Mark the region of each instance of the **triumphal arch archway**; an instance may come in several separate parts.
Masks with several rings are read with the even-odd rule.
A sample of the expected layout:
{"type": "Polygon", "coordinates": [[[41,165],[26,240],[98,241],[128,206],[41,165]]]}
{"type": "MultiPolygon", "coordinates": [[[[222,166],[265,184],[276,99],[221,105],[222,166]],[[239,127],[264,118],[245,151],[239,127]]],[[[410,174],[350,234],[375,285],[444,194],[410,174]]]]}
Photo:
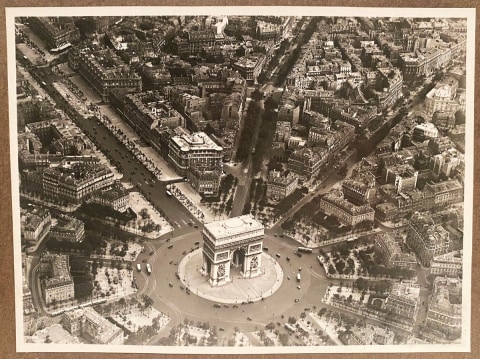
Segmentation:
{"type": "Polygon", "coordinates": [[[261,263],[262,250],[264,235],[264,228],[263,224],[255,219],[250,215],[243,215],[243,216],[231,218],[206,224],[202,233],[204,242],[203,249],[203,264],[202,269],[205,274],[209,276],[209,281],[212,286],[219,286],[229,283],[232,279],[232,275],[234,271],[238,271],[243,278],[252,278],[262,274],[261,263]]]}

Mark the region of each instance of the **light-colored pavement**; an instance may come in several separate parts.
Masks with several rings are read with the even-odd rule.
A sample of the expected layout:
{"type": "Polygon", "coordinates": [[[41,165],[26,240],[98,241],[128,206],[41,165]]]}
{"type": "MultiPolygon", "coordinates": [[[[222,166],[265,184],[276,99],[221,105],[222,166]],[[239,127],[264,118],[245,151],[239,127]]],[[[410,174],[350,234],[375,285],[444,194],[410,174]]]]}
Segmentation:
{"type": "MultiPolygon", "coordinates": [[[[160,225],[160,231],[153,231],[143,235],[151,239],[157,238],[165,234],[169,233],[173,231],[173,227],[167,222],[153,206],[151,203],[146,200],[144,196],[137,192],[129,192],[129,198],[130,206],[137,215],[143,210],[141,209],[146,209],[150,219],[156,224],[160,225]]],[[[136,234],[142,232],[138,226],[136,234]]]]}
{"type": "Polygon", "coordinates": [[[184,182],[180,182],[172,185],[172,192],[179,201],[196,217],[205,223],[213,222],[216,219],[222,219],[224,218],[215,218],[214,214],[207,207],[201,203],[201,196],[192,188],[190,184],[184,182]]]}
{"type": "Polygon", "coordinates": [[[231,276],[231,282],[221,286],[211,286],[208,281],[208,277],[201,274],[200,269],[202,266],[202,249],[200,248],[186,255],[180,263],[178,269],[179,277],[182,282],[192,293],[209,300],[221,303],[234,304],[239,304],[243,302],[258,301],[270,296],[278,290],[282,283],[283,279],[283,272],[277,261],[267,254],[262,253],[262,257],[261,266],[264,273],[254,278],[242,278],[239,272],[232,271],[231,276]]]}
{"type": "MultiPolygon", "coordinates": [[[[111,124],[123,132],[129,140],[137,143],[141,142],[140,136],[136,134],[133,129],[120,118],[118,114],[113,111],[107,104],[98,106],[101,116],[107,116],[110,120],[111,124]]],[[[160,178],[162,180],[168,180],[179,177],[171,167],[169,167],[164,158],[162,158],[152,147],[138,145],[136,148],[154,163],[156,167],[162,171],[160,178]]],[[[73,76],[69,78],[84,94],[87,98],[89,102],[96,103],[101,101],[100,97],[90,88],[80,76],[73,76]]]]}

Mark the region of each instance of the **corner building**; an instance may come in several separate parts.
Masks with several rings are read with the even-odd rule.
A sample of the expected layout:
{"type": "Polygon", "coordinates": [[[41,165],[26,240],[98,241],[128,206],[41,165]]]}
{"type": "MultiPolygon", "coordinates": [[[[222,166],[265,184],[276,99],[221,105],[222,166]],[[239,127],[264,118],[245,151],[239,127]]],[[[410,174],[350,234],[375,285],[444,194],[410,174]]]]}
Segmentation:
{"type": "Polygon", "coordinates": [[[205,196],[217,196],[219,191],[222,170],[223,148],[215,143],[209,136],[202,132],[197,132],[191,135],[185,131],[185,133],[171,138],[169,145],[169,153],[168,158],[169,162],[180,176],[187,177],[194,189],[199,193],[205,196]]]}

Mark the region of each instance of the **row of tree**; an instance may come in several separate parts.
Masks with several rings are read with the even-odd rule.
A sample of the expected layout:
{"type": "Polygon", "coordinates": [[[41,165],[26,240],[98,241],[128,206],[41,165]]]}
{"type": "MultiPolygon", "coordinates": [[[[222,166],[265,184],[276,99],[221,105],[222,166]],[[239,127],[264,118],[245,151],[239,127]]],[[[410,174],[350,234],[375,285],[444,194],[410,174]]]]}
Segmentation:
{"type": "Polygon", "coordinates": [[[298,59],[301,53],[302,46],[306,44],[310,39],[312,35],[317,28],[319,17],[313,16],[315,17],[311,17],[310,21],[305,30],[304,33],[299,35],[297,39],[297,45],[294,50],[290,54],[287,60],[280,66],[276,82],[276,86],[281,86],[291,71],[298,59]]]}
{"type": "Polygon", "coordinates": [[[236,159],[241,162],[247,159],[254,143],[254,137],[256,125],[260,117],[261,113],[260,103],[253,100],[249,103],[246,115],[244,121],[244,125],[240,136],[239,143],[236,155],[236,159]]]}

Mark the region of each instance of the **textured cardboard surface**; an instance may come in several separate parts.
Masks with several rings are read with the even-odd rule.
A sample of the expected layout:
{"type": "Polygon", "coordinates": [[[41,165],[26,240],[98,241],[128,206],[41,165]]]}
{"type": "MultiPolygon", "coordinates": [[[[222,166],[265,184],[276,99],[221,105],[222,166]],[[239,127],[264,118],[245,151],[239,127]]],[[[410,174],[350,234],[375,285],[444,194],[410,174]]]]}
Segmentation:
{"type": "MultiPolygon", "coordinates": [[[[137,354],[53,353],[16,353],[15,342],[14,280],[11,200],[8,105],[5,7],[68,6],[131,6],[135,5],[150,6],[174,5],[179,6],[246,6],[265,5],[288,6],[326,6],[415,7],[432,8],[432,16],[435,16],[435,7],[460,7],[477,8],[476,20],[475,99],[475,118],[480,104],[480,80],[479,58],[480,38],[480,0],[436,1],[408,1],[404,0],[390,1],[352,1],[338,0],[313,1],[305,0],[255,1],[249,0],[237,1],[193,1],[161,1],[141,0],[137,2],[121,0],[115,1],[86,1],[34,0],[6,0],[2,5],[0,24],[0,120],[2,127],[0,134],[0,260],[1,264],[0,277],[0,358],[72,358],[145,358],[156,357],[169,358],[180,357],[177,355],[137,354]]],[[[232,347],[232,356],[239,358],[247,357],[264,358],[280,357],[284,359],[303,358],[370,358],[374,359],[401,358],[433,358],[437,359],[480,358],[480,337],[479,332],[480,308],[479,301],[480,297],[479,286],[475,279],[480,275],[480,266],[476,262],[480,257],[480,248],[475,244],[479,239],[480,220],[475,216],[480,214],[474,209],[479,205],[480,167],[475,161],[474,172],[474,199],[472,255],[471,353],[421,353],[375,354],[305,354],[265,355],[236,355],[232,347]]],[[[475,125],[475,154],[478,149],[479,129],[475,125]]],[[[205,358],[219,358],[225,355],[201,355],[205,358]]],[[[180,355],[192,358],[197,355],[180,355]]],[[[317,349],[321,353],[322,347],[317,349]]]]}

